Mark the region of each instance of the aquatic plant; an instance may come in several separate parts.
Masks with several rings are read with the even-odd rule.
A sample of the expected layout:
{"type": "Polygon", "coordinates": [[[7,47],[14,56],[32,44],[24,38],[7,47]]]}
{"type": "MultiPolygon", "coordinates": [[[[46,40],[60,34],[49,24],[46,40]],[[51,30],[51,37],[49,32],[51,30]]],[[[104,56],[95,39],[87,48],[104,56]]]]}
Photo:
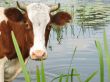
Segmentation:
{"type": "Polygon", "coordinates": [[[110,12],[109,6],[110,8],[110,6],[106,5],[104,5],[103,3],[97,4],[99,3],[92,4],[90,3],[86,3],[86,5],[81,4],[77,7],[75,13],[76,14],[75,18],[76,16],[75,20],[78,21],[76,23],[81,26],[90,27],[104,26],[110,21],[110,17],[109,19],[110,15],[109,16],[110,12]]]}
{"type": "Polygon", "coordinates": [[[13,31],[11,33],[14,46],[19,60],[19,62],[22,68],[23,74],[24,72],[25,80],[27,82],[31,82],[30,74],[29,73],[25,65],[25,63],[22,56],[21,52],[16,39],[14,34],[13,31]]]}
{"type": "Polygon", "coordinates": [[[99,63],[100,63],[100,82],[104,82],[104,61],[103,60],[104,57],[103,56],[105,56],[106,59],[107,69],[108,69],[108,79],[110,81],[110,52],[109,53],[108,42],[107,41],[106,33],[105,30],[104,30],[103,36],[104,37],[103,40],[104,40],[104,52],[103,53],[102,46],[101,46],[100,41],[96,40],[95,43],[98,51],[98,55],[99,55],[99,63]],[[105,53],[104,52],[105,52],[105,53]],[[104,54],[103,54],[104,53],[104,54]]]}

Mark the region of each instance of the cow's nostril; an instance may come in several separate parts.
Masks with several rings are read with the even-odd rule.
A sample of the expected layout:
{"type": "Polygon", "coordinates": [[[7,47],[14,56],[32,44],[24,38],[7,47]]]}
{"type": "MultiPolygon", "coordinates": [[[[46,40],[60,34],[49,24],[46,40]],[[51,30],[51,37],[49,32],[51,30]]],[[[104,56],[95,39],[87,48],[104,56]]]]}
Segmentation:
{"type": "Polygon", "coordinates": [[[37,51],[33,52],[31,58],[37,60],[47,59],[46,58],[46,53],[44,51],[40,50],[35,50],[37,51]]]}

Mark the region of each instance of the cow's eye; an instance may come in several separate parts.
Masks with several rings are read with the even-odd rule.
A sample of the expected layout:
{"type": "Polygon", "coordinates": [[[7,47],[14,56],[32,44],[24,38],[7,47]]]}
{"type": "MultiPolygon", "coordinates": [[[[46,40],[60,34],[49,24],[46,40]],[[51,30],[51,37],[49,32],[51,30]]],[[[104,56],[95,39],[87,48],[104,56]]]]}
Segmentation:
{"type": "Polygon", "coordinates": [[[30,30],[31,28],[29,24],[28,23],[27,21],[25,24],[25,28],[26,30],[30,30]]]}

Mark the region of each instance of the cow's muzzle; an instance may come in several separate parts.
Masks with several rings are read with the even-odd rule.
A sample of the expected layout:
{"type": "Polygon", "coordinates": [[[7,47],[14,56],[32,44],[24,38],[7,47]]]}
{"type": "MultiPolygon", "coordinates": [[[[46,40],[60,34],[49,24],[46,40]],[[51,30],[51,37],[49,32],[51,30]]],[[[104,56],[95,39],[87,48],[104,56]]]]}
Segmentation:
{"type": "Polygon", "coordinates": [[[41,50],[37,50],[34,52],[32,52],[31,59],[34,60],[38,60],[39,61],[44,60],[48,57],[47,56],[46,52],[45,52],[41,50]]]}

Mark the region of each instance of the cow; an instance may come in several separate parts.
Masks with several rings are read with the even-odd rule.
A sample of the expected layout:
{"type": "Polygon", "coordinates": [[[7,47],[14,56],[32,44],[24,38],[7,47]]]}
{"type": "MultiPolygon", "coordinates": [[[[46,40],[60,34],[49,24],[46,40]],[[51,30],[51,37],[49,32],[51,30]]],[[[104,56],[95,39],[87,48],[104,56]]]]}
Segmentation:
{"type": "Polygon", "coordinates": [[[17,2],[19,9],[15,7],[6,8],[2,7],[0,7],[0,82],[12,82],[21,71],[22,70],[16,53],[13,43],[11,35],[12,30],[13,32],[14,33],[21,51],[23,59],[24,59],[25,63],[26,64],[29,57],[33,60],[39,60],[46,59],[47,57],[47,52],[46,48],[48,43],[49,36],[52,26],[52,24],[56,25],[59,27],[64,25],[70,21],[71,19],[71,15],[66,12],[62,11],[53,14],[51,13],[59,9],[60,5],[58,4],[52,6],[44,4],[45,3],[31,3],[25,7],[20,4],[17,2]]]}

